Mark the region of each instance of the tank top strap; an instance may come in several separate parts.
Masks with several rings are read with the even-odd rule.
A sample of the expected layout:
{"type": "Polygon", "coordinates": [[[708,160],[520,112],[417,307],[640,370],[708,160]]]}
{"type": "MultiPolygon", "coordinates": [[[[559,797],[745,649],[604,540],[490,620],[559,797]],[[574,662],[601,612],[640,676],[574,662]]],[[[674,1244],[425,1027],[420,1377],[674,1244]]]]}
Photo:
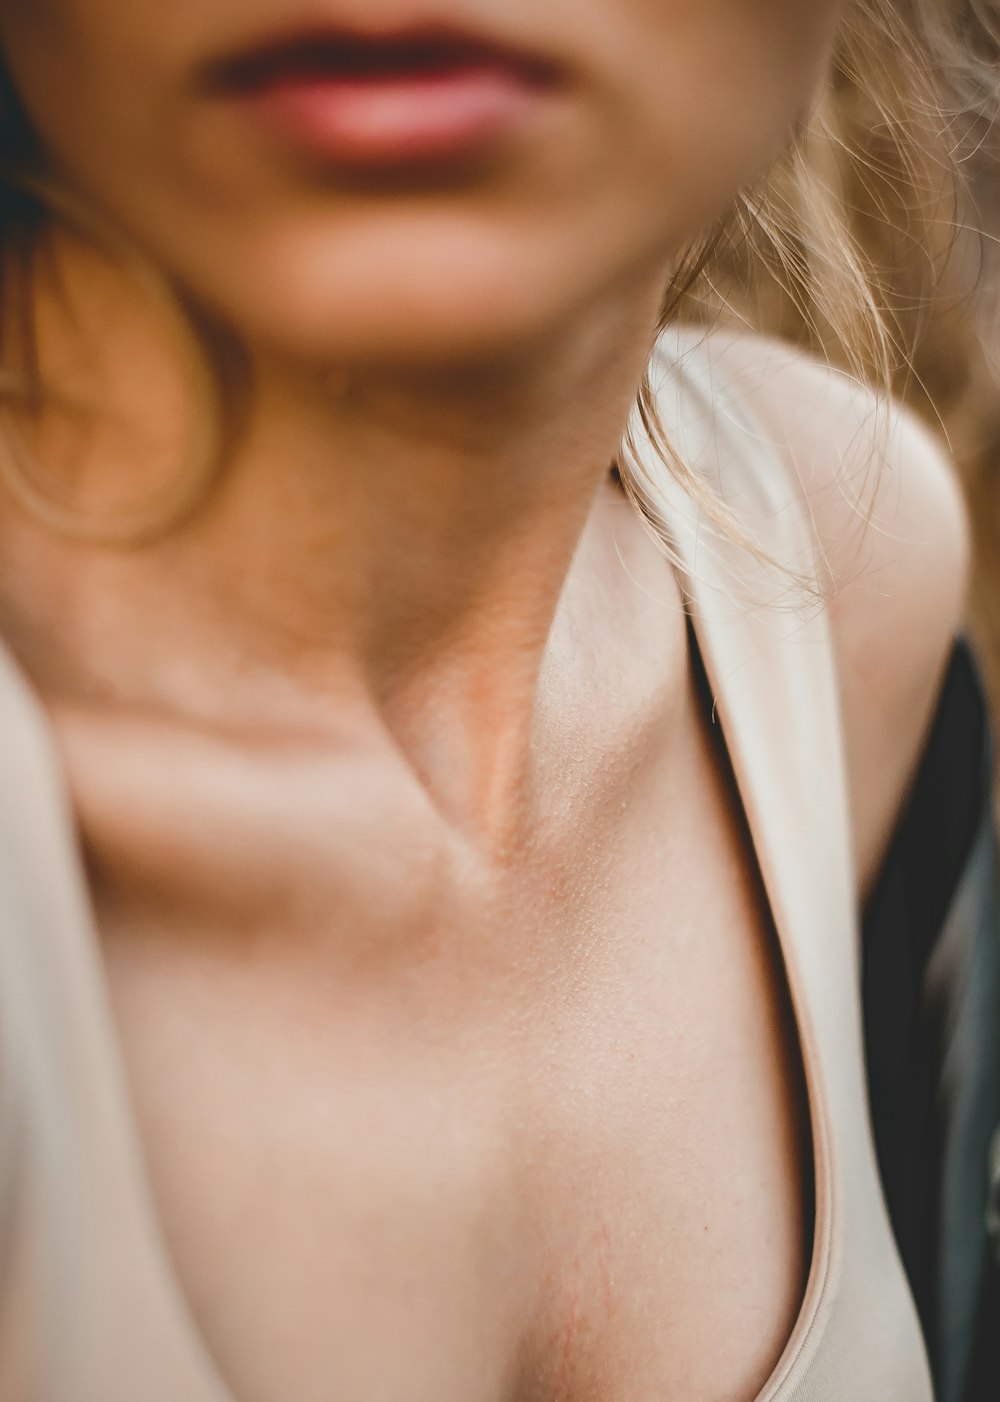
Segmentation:
{"type": "Polygon", "coordinates": [[[651,522],[670,547],[737,787],[782,955],[807,1084],[813,1143],[816,1213],[811,1270],[802,1313],[780,1369],[759,1401],[844,1397],[901,1401],[929,1396],[922,1344],[883,1203],[867,1110],[860,990],[860,928],[839,691],[832,632],[819,581],[820,553],[801,486],[791,464],[755,417],[740,378],[726,369],[725,348],[700,332],[674,333],[662,339],[650,365],[656,410],[670,452],[697,478],[697,492],[675,471],[647,421],[635,422],[632,437],[637,478],[651,522]],[[868,1369],[889,1339],[906,1387],[873,1394],[868,1369]],[[881,1316],[883,1335],[878,1341],[871,1321],[881,1316]]]}
{"type": "Polygon", "coordinates": [[[140,1394],[148,1402],[230,1402],[197,1332],[171,1266],[151,1196],[116,1037],[64,782],[43,711],[0,645],[0,1133],[0,1334],[6,1352],[11,1342],[7,1300],[16,1300],[17,1396],[45,1402],[123,1402],[140,1394]]]}
{"type": "Polygon", "coordinates": [[[857,976],[858,945],[855,872],[847,789],[845,752],[833,639],[819,575],[819,550],[803,491],[792,467],[754,415],[740,381],[725,372],[724,348],[715,356],[709,339],[677,334],[660,342],[652,367],[656,402],[668,447],[696,477],[705,497],[701,500],[670,468],[647,430],[634,435],[644,477],[651,487],[648,503],[673,552],[685,600],[710,683],[716,716],[722,727],[774,915],[787,945],[819,991],[829,977],[833,949],[813,949],[796,934],[815,925],[817,909],[824,911],[823,925],[837,922],[845,973],[857,976]]]}

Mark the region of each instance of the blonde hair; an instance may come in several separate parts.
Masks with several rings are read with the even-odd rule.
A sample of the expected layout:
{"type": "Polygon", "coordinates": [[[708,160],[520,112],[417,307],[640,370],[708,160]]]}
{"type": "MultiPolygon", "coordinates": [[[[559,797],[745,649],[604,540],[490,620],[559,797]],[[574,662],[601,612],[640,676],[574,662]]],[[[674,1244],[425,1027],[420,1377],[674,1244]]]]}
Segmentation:
{"type": "MultiPolygon", "coordinates": [[[[663,307],[662,326],[679,320],[712,321],[722,317],[785,336],[887,391],[912,369],[919,290],[909,288],[903,300],[885,269],[913,261],[897,258],[896,240],[924,250],[927,282],[937,281],[953,252],[952,230],[962,198],[958,158],[972,122],[991,119],[983,73],[993,35],[990,0],[851,0],[843,17],[834,62],[808,117],[794,134],[781,161],[762,184],[741,193],[726,217],[679,260],[663,307]]],[[[53,217],[80,223],[72,206],[46,181],[34,136],[10,86],[0,80],[0,292],[6,292],[0,342],[0,409],[14,398],[37,404],[41,400],[29,307],[15,298],[43,231],[53,217]],[[12,344],[18,347],[19,376],[6,365],[12,344]]],[[[657,417],[654,393],[647,382],[639,393],[639,415],[653,442],[723,532],[739,532],[724,507],[672,451],[657,417]]],[[[621,461],[621,480],[641,508],[647,491],[637,457],[626,440],[621,461]]],[[[21,497],[64,529],[73,529],[65,510],[44,511],[44,493],[36,488],[21,497]]],[[[196,500],[189,491],[159,525],[169,530],[192,510],[196,500]]],[[[157,527],[107,531],[120,544],[149,539],[157,527]]],[[[211,341],[199,335],[204,360],[218,359],[211,341]]],[[[98,537],[102,532],[91,524],[83,533],[98,537]]]]}
{"type": "MultiPolygon", "coordinates": [[[[740,193],[727,217],[685,259],[664,306],[663,325],[679,320],[710,325],[722,320],[786,340],[870,385],[881,398],[894,393],[916,400],[933,419],[941,378],[927,375],[919,351],[932,314],[946,302],[963,312],[976,286],[980,253],[965,165],[993,130],[1000,89],[994,66],[997,29],[994,0],[855,0],[847,6],[826,80],[779,162],[762,183],[740,193]]],[[[709,523],[729,537],[742,534],[724,506],[671,450],[648,383],[641,391],[639,411],[644,430],[700,503],[709,523]]],[[[652,486],[627,442],[623,482],[641,509],[652,486]]],[[[970,335],[954,366],[966,368],[978,348],[970,335]]]]}

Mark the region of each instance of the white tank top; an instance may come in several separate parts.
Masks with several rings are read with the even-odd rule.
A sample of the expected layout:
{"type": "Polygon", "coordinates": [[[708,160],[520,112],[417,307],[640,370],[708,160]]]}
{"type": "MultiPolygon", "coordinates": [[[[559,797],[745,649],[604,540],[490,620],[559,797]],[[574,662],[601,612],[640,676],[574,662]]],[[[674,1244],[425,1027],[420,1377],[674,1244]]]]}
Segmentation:
{"type": "MultiPolygon", "coordinates": [[[[42,710],[8,656],[0,658],[0,1399],[4,1402],[238,1402],[215,1370],[170,1262],[137,1135],[67,797],[42,710]]],[[[644,432],[637,428],[636,451],[649,476],[648,507],[673,547],[771,908],[792,999],[809,1096],[817,1209],[809,1279],[798,1321],[777,1368],[756,1402],[932,1402],[921,1334],[885,1211],[867,1116],[860,1011],[859,939],[840,719],[829,629],[821,605],[804,605],[768,564],[724,534],[667,470],[644,432]]],[[[759,435],[699,340],[669,337],[653,360],[658,402],[672,445],[724,500],[763,554],[797,570],[811,570],[815,544],[793,474],[759,435]]]]}

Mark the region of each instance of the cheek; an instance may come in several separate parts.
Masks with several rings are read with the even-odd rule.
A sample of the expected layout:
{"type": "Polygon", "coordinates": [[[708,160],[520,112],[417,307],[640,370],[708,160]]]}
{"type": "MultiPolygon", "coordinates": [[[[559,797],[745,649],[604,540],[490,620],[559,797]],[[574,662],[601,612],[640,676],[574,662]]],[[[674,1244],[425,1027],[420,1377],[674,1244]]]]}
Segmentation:
{"type": "Polygon", "coordinates": [[[44,143],[60,167],[96,193],[130,162],[146,161],[167,136],[183,128],[191,64],[240,23],[241,0],[0,0],[0,44],[11,79],[44,143]]]}
{"type": "Polygon", "coordinates": [[[634,0],[632,43],[618,65],[624,81],[609,91],[608,131],[619,130],[617,157],[610,168],[619,193],[623,222],[668,253],[717,220],[740,189],[764,174],[780,154],[798,120],[804,116],[829,64],[841,5],[834,0],[644,0],[634,0]]]}
{"type": "MultiPolygon", "coordinates": [[[[642,97],[644,112],[635,119],[648,130],[650,147],[661,147],[670,166],[677,157],[694,169],[720,162],[725,181],[740,183],[758,173],[782,145],[795,121],[804,113],[829,61],[840,4],[819,0],[658,0],[659,27],[647,31],[647,43],[637,43],[626,66],[631,90],[642,97]]],[[[654,0],[641,0],[645,9],[653,6],[654,0]]]]}
{"type": "Polygon", "coordinates": [[[135,8],[105,0],[10,0],[0,6],[0,37],[8,73],[29,114],[31,122],[60,168],[86,176],[119,148],[131,145],[133,131],[147,124],[144,110],[156,88],[155,73],[150,71],[148,42],[142,43],[144,0],[135,8]],[[142,103],[136,101],[136,94],[145,94],[142,103]]]}

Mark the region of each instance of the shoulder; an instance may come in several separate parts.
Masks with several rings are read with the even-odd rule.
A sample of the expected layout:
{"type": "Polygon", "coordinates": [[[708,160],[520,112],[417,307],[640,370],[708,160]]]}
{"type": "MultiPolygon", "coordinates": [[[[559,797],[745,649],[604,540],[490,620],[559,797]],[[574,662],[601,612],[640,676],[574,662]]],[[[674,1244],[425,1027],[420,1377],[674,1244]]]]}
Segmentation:
{"type": "Polygon", "coordinates": [[[826,589],[841,696],[855,837],[861,880],[866,885],[877,871],[920,754],[956,632],[962,627],[969,554],[966,519],[958,481],[943,446],[916,418],[897,403],[883,401],[858,382],[780,344],[748,336],[724,336],[709,351],[744,395],[755,421],[799,482],[815,534],[826,589]]]}

